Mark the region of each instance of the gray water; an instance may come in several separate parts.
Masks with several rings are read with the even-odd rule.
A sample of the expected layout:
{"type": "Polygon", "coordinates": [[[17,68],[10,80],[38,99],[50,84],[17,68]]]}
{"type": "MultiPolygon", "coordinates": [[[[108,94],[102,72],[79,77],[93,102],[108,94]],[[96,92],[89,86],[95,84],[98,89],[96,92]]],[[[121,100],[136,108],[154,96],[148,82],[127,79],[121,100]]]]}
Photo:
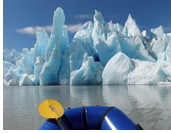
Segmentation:
{"type": "Polygon", "coordinates": [[[12,87],[3,87],[3,130],[17,130],[21,129],[28,130],[38,130],[45,120],[45,118],[40,117],[38,110],[39,105],[46,99],[54,99],[58,101],[63,105],[64,109],[66,109],[69,107],[75,107],[93,105],[97,105],[114,106],[119,108],[135,122],[140,124],[144,129],[167,129],[171,130],[171,86],[158,86],[136,85],[138,86],[130,85],[121,85],[117,86],[42,86],[12,87]]]}

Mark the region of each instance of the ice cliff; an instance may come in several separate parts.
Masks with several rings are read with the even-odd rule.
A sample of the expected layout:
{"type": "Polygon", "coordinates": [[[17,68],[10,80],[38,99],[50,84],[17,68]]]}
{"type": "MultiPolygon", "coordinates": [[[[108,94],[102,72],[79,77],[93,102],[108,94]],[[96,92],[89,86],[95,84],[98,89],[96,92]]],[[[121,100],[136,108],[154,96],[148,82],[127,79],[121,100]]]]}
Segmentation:
{"type": "Polygon", "coordinates": [[[70,45],[68,36],[67,27],[65,24],[65,16],[63,10],[58,7],[54,13],[53,26],[50,37],[48,35],[45,31],[36,33],[37,39],[34,48],[28,49],[24,47],[21,53],[13,49],[10,52],[7,48],[3,50],[3,86],[22,85],[79,85],[112,84],[171,84],[171,33],[165,34],[161,25],[157,28],[151,29],[151,32],[149,36],[146,35],[146,31],[141,32],[134,19],[129,15],[127,20],[124,26],[117,23],[113,25],[112,21],[107,23],[105,22],[101,13],[95,10],[94,22],[88,21],[90,22],[85,23],[75,35],[70,45]]]}

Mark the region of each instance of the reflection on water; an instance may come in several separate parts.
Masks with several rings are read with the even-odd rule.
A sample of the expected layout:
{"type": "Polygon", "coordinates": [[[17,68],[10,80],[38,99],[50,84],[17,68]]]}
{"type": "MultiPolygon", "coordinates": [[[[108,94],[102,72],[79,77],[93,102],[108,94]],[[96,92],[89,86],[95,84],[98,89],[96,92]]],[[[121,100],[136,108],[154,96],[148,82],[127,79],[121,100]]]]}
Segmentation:
{"type": "Polygon", "coordinates": [[[120,86],[116,87],[110,86],[103,86],[103,96],[105,100],[107,105],[113,105],[120,108],[123,112],[124,112],[133,120],[138,123],[145,129],[171,129],[171,86],[153,86],[141,85],[135,86],[132,85],[128,86],[120,86]]]}
{"type": "Polygon", "coordinates": [[[140,85],[136,86],[132,85],[117,85],[115,86],[39,86],[17,87],[4,87],[3,92],[3,129],[38,129],[43,123],[46,120],[40,116],[38,112],[38,108],[40,104],[47,99],[54,99],[58,101],[63,105],[64,109],[66,109],[69,107],[73,107],[93,105],[97,105],[114,106],[119,108],[126,114],[135,122],[140,124],[144,129],[171,129],[171,86],[146,86],[140,85]]]}

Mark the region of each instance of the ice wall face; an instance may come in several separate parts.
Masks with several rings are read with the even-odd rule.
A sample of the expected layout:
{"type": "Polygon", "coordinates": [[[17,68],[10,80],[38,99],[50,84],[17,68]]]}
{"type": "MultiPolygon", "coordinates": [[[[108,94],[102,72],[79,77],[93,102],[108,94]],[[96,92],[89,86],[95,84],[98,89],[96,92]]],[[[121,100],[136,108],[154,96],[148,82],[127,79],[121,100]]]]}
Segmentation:
{"type": "Polygon", "coordinates": [[[63,10],[61,8],[57,8],[55,12],[54,11],[53,23],[53,27],[51,33],[51,34],[48,45],[46,52],[46,61],[49,61],[49,59],[53,53],[53,51],[58,50],[62,53],[60,54],[64,54],[65,50],[68,45],[68,34],[66,28],[66,26],[64,24],[65,20],[65,16],[63,10]]]}
{"type": "Polygon", "coordinates": [[[34,67],[34,73],[33,80],[33,84],[38,85],[39,85],[39,78],[42,67],[45,61],[45,54],[49,40],[49,37],[47,33],[45,32],[47,31],[42,31],[44,32],[38,32],[36,33],[37,39],[34,49],[33,59],[34,67]]]}
{"type": "Polygon", "coordinates": [[[45,32],[47,31],[42,31],[44,32],[38,32],[36,33],[37,39],[34,49],[33,62],[35,65],[36,61],[37,56],[38,57],[42,59],[43,60],[45,60],[45,54],[49,40],[49,37],[47,33],[45,32]]]}
{"type": "Polygon", "coordinates": [[[156,84],[162,81],[164,82],[167,81],[165,74],[161,68],[159,64],[151,62],[146,61],[142,61],[133,59],[132,61],[135,66],[136,66],[133,71],[132,71],[128,74],[128,78],[126,79],[128,79],[127,83],[130,84],[156,84]]]}
{"type": "Polygon", "coordinates": [[[93,44],[92,32],[94,27],[93,23],[90,21],[86,23],[79,29],[79,30],[75,35],[73,39],[73,42],[69,45],[71,45],[76,42],[82,43],[81,44],[82,46],[89,56],[93,56],[96,61],[96,58],[98,58],[97,55],[95,48],[93,44]]]}
{"type": "Polygon", "coordinates": [[[156,38],[162,38],[164,34],[164,30],[162,26],[157,27],[159,28],[151,29],[151,36],[152,36],[156,38]]]}
{"type": "MultiPolygon", "coordinates": [[[[113,57],[112,57],[105,67],[103,73],[102,77],[103,79],[103,84],[156,84],[160,82],[168,82],[168,81],[167,77],[170,77],[168,76],[166,76],[169,71],[167,70],[167,72],[164,72],[161,65],[157,63],[147,61],[143,61],[135,59],[131,59],[128,57],[123,53],[118,53],[113,57]]],[[[170,68],[164,67],[166,69],[168,69],[170,68]]]]}
{"type": "Polygon", "coordinates": [[[120,37],[119,38],[120,45],[123,52],[124,53],[129,57],[132,58],[136,59],[152,61],[155,62],[155,61],[149,54],[146,48],[144,47],[146,47],[144,38],[137,25],[135,21],[131,16],[130,13],[126,22],[122,32],[122,36],[120,37]]]}
{"type": "Polygon", "coordinates": [[[132,18],[131,14],[129,14],[128,18],[125,24],[124,28],[122,32],[125,36],[130,37],[132,38],[133,36],[133,38],[137,36],[142,37],[142,34],[139,29],[137,25],[136,24],[135,20],[132,18]]]}
{"type": "Polygon", "coordinates": [[[22,54],[22,58],[20,60],[16,61],[16,65],[18,73],[20,74],[25,73],[29,75],[33,74],[34,70],[33,56],[34,52],[34,48],[31,48],[30,52],[27,48],[23,48],[22,54]]]}
{"type": "Polygon", "coordinates": [[[164,33],[162,37],[158,37],[156,40],[154,37],[151,43],[152,49],[151,50],[158,60],[159,54],[163,53],[166,49],[169,43],[170,39],[171,38],[167,35],[165,34],[164,33]]]}
{"type": "Polygon", "coordinates": [[[110,59],[106,66],[105,66],[102,77],[103,77],[103,84],[125,84],[127,83],[127,79],[128,73],[132,71],[134,68],[131,62],[131,59],[124,54],[125,53],[120,52],[118,53],[110,59]]]}
{"type": "Polygon", "coordinates": [[[101,71],[103,68],[103,66],[97,62],[97,63],[94,61],[93,57],[87,56],[87,54],[84,54],[84,58],[82,64],[82,66],[77,70],[73,72],[72,73],[70,80],[70,84],[73,85],[93,85],[97,84],[97,85],[101,83],[102,82],[101,75],[102,71],[101,71]]]}
{"type": "Polygon", "coordinates": [[[37,40],[33,49],[23,48],[22,52],[18,52],[13,49],[10,51],[6,49],[3,50],[3,86],[30,85],[80,85],[113,84],[171,84],[171,33],[165,34],[162,25],[157,28],[151,29],[151,33],[148,37],[145,31],[141,32],[133,18],[129,15],[125,23],[124,27],[118,23],[114,24],[111,21],[107,23],[105,22],[101,13],[95,10],[94,22],[89,21],[84,24],[75,35],[71,43],[69,43],[67,27],[65,24],[65,16],[63,10],[58,7],[54,13],[53,22],[53,26],[50,37],[49,37],[45,31],[36,34],[37,40]]]}
{"type": "Polygon", "coordinates": [[[64,24],[65,20],[65,16],[63,10],[60,8],[56,8],[58,9],[54,12],[53,25],[52,32],[50,37],[48,46],[46,52],[46,61],[43,66],[40,75],[40,85],[58,85],[59,83],[59,74],[61,69],[62,61],[63,61],[62,56],[63,56],[68,45],[68,34],[66,28],[66,27],[64,24]]]}
{"type": "Polygon", "coordinates": [[[121,26],[117,25],[113,25],[112,23],[108,23],[108,24],[104,22],[103,17],[100,12],[99,12],[95,10],[94,21],[94,28],[92,33],[93,43],[97,54],[102,65],[105,66],[106,64],[109,60],[112,57],[118,52],[122,51],[120,47],[119,40],[118,42],[118,37],[116,31],[122,29],[121,26]]]}
{"type": "Polygon", "coordinates": [[[18,52],[14,49],[13,48],[11,53],[8,49],[4,49],[3,52],[3,60],[13,63],[15,66],[16,62],[17,61],[22,58],[22,57],[21,53],[18,52]]]}

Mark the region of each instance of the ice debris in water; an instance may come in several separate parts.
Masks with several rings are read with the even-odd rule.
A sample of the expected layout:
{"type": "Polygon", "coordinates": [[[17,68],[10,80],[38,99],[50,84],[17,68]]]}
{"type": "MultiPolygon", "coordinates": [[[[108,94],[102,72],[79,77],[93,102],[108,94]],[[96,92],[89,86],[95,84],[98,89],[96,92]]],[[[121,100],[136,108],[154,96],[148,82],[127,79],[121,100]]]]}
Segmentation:
{"type": "Polygon", "coordinates": [[[71,43],[69,44],[68,32],[65,23],[65,16],[63,11],[59,6],[54,13],[53,22],[53,26],[50,37],[48,35],[45,31],[36,33],[37,39],[34,48],[28,49],[23,47],[22,53],[12,49],[11,53],[7,48],[3,50],[3,86],[26,85],[79,85],[102,84],[171,84],[171,33],[164,33],[163,27],[153,28],[149,36],[145,30],[141,32],[135,21],[130,13],[124,26],[117,23],[113,25],[112,21],[107,23],[105,22],[101,13],[95,10],[94,20],[93,22],[89,21],[84,24],[75,35],[71,43]]]}

